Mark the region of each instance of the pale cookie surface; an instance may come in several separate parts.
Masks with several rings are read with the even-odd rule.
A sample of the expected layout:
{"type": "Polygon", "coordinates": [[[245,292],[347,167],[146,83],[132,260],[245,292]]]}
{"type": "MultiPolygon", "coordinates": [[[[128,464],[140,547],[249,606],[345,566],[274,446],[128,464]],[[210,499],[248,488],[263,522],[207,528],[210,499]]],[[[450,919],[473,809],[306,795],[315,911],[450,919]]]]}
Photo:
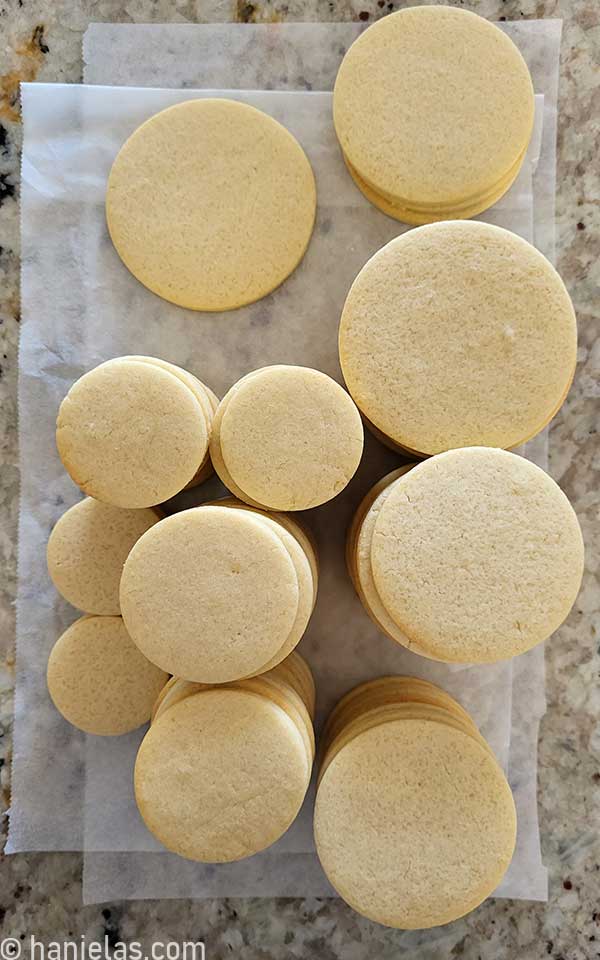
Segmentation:
{"type": "Polygon", "coordinates": [[[444,723],[418,719],[404,719],[385,723],[361,733],[343,747],[328,766],[318,788],[315,809],[315,836],[317,851],[326,874],[337,891],[355,910],[376,922],[405,929],[425,928],[447,923],[472,910],[494,890],[510,863],[515,843],[516,821],[512,793],[495,759],[479,742],[461,731],[444,723]]]}
{"type": "Polygon", "coordinates": [[[265,368],[248,378],[221,401],[224,408],[219,429],[219,444],[225,466],[239,489],[254,501],[276,510],[302,510],[317,506],[333,498],[345,487],[357,469],[363,450],[363,431],[359,413],[351,398],[339,384],[322,372],[305,367],[276,366],[265,368]]]}
{"type": "Polygon", "coordinates": [[[526,147],[533,127],[534,95],[528,68],[516,46],[501,30],[477,15],[445,6],[414,7],[388,16],[372,26],[355,41],[342,61],[334,89],[334,126],[344,154],[358,174],[377,192],[413,205],[432,206],[455,203],[483,194],[502,180],[526,147]]]}
{"type": "Polygon", "coordinates": [[[77,380],[61,404],[57,420],[57,447],[63,464],[73,480],[88,495],[117,507],[138,508],[153,506],[175,495],[194,477],[208,450],[208,428],[202,408],[191,390],[179,378],[149,362],[117,358],[100,365],[77,380]]]}
{"type": "Polygon", "coordinates": [[[167,674],[146,659],[132,641],[120,617],[87,616],[75,621],[62,635],[53,648],[48,663],[47,678],[49,693],[57,709],[71,724],[88,733],[98,735],[120,735],[134,730],[149,719],[154,702],[167,679],[167,674]]]}
{"type": "Polygon", "coordinates": [[[205,862],[235,861],[251,855],[269,846],[285,832],[299,811],[310,779],[310,768],[303,739],[297,727],[284,710],[265,697],[235,689],[213,689],[193,695],[169,709],[155,722],[141,744],[135,767],[135,793],[140,812],[150,830],[167,848],[184,857],[205,862]]]}
{"type": "Polygon", "coordinates": [[[226,99],[195,99],[171,107],[148,119],[123,145],[110,171],[106,199],[108,229],[118,253],[133,275],[155,293],[172,302],[191,309],[213,311],[233,309],[263,297],[283,282],[299,263],[311,238],[316,208],[316,187],[309,161],[295,138],[274,119],[249,105],[226,99]]]}
{"type": "Polygon", "coordinates": [[[152,509],[124,509],[105,504],[91,498],[85,498],[65,512],[53,529],[48,542],[47,551],[48,570],[55,586],[62,596],[77,608],[89,614],[120,615],[119,587],[123,566],[132,547],[142,535],[160,519],[152,509]]]}
{"type": "Polygon", "coordinates": [[[576,318],[570,298],[555,268],[531,245],[503,228],[471,221],[453,221],[416,228],[393,240],[372,257],[358,275],[349,292],[342,315],[339,334],[340,361],[346,384],[357,405],[374,426],[405,448],[430,455],[456,446],[482,445],[510,448],[528,440],[543,428],[560,407],[569,388],[575,368],[577,344],[576,318]]]}
{"type": "Polygon", "coordinates": [[[566,618],[577,596],[583,572],[583,541],[577,518],[563,491],[543,470],[521,457],[502,450],[475,447],[443,453],[420,464],[395,481],[376,519],[371,551],[372,572],[377,591],[390,616],[427,656],[455,662],[493,662],[520,654],[547,638],[566,618]]]}
{"type": "Polygon", "coordinates": [[[228,507],[204,506],[178,513],[162,521],[146,533],[133,548],[125,565],[121,582],[120,599],[122,613],[133,639],[148,658],[170,672],[185,679],[209,683],[234,680],[260,670],[277,652],[287,639],[296,621],[299,599],[298,581],[293,563],[282,539],[249,512],[228,507]]]}

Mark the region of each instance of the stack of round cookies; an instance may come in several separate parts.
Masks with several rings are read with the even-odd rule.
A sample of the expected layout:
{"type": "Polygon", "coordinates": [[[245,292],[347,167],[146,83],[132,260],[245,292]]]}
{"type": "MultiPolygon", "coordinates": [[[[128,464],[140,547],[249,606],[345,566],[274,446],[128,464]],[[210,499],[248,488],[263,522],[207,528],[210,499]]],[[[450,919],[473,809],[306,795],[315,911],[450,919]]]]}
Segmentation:
{"type": "Polygon", "coordinates": [[[566,618],[577,596],[583,574],[584,556],[582,535],[575,512],[561,489],[543,470],[516,454],[493,448],[473,447],[445,452],[413,466],[394,471],[377,484],[361,504],[350,529],[347,544],[348,570],[366,610],[383,632],[420,655],[447,662],[478,663],[493,662],[520,654],[549,637],[566,618]]]}
{"type": "Polygon", "coordinates": [[[101,364],[76,381],[61,404],[57,418],[56,441],[59,454],[65,468],[76,484],[89,496],[117,507],[138,508],[154,506],[172,497],[186,487],[201,483],[212,471],[208,451],[213,418],[218,401],[212,391],[191,374],[168,362],[151,357],[121,357],[101,364]]]}
{"type": "Polygon", "coordinates": [[[336,79],[333,100],[334,125],[348,170],[367,199],[388,215],[410,224],[471,217],[493,205],[513,183],[523,162],[534,125],[534,94],[528,67],[516,46],[499,28],[473,13],[446,6],[411,7],[381,19],[354,41],[343,60],[336,79]]]}
{"type": "Polygon", "coordinates": [[[229,499],[176,513],[148,530],[136,543],[125,562],[120,587],[120,605],[127,628],[136,644],[149,660],[176,676],[205,683],[221,683],[268,671],[292,651],[304,633],[315,604],[318,572],[315,552],[307,534],[295,520],[279,514],[266,514],[229,499]]]}
{"type": "Polygon", "coordinates": [[[576,319],[569,295],[555,268],[532,245],[507,230],[484,223],[455,221],[424,226],[394,239],[375,254],[360,271],[347,296],[339,328],[340,363],[348,390],[374,433],[387,444],[420,457],[463,446],[481,445],[511,448],[527,441],[542,429],[562,405],[574,375],[577,351],[576,319]]]}
{"type": "Polygon", "coordinates": [[[386,677],[355,688],[338,705],[326,725],[314,814],[315,841],[320,861],[332,885],[348,904],[369,919],[389,926],[406,929],[427,928],[447,923],[474,909],[497,887],[511,860],[516,840],[516,814],[511,790],[497,761],[467,712],[446,693],[430,683],[410,677],[386,677]]]}
{"type": "Polygon", "coordinates": [[[158,700],[150,729],[140,746],[135,765],[135,794],[138,807],[149,830],[168,849],[188,859],[207,862],[228,862],[248,857],[271,845],[288,829],[299,811],[310,781],[315,749],[313,728],[314,686],[309,668],[297,654],[291,654],[283,663],[262,676],[217,686],[202,685],[172,679],[158,700]]]}
{"type": "Polygon", "coordinates": [[[320,371],[298,366],[274,365],[255,370],[238,381],[227,393],[217,408],[210,443],[210,455],[216,471],[229,490],[248,504],[269,509],[292,511],[308,509],[329,501],[344,489],[358,468],[363,448],[363,431],[360,416],[350,396],[336,381],[320,371]]]}

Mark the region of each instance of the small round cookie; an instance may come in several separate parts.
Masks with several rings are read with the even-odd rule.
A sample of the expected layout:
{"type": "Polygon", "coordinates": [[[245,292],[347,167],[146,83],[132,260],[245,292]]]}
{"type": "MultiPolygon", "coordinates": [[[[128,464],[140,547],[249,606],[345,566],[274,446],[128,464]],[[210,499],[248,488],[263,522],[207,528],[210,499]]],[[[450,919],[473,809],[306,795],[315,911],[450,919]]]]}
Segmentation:
{"type": "Polygon", "coordinates": [[[426,460],[395,481],[376,518],[371,547],[371,564],[375,588],[389,616],[419,649],[434,659],[466,663],[493,662],[523,653],[550,636],[566,618],[576,598],[583,574],[584,548],[577,517],[564,493],[543,470],[518,455],[497,449],[474,447],[448,452],[426,460]]]}
{"type": "Polygon", "coordinates": [[[215,418],[211,450],[218,444],[220,456],[214,456],[215,469],[221,475],[221,462],[227,471],[221,478],[225,484],[231,478],[241,499],[274,510],[303,510],[317,506],[333,498],[346,486],[358,467],[363,450],[363,429],[359,413],[346,391],[324,373],[309,368],[279,365],[264,368],[245,378],[227,393],[215,418]]]}
{"type": "Polygon", "coordinates": [[[200,403],[190,388],[177,376],[153,363],[125,358],[107,361],[84,375],[74,384],[61,404],[57,420],[56,440],[59,454],[67,472],[86,494],[116,507],[139,508],[152,506],[171,498],[193,480],[206,459],[210,428],[200,403]]]}
{"type": "Polygon", "coordinates": [[[408,223],[411,212],[423,215],[446,208],[449,216],[470,200],[475,205],[480,198],[504,192],[515,166],[520,166],[534,126],[534,94],[529,70],[516,45],[499,28],[473,13],[450,7],[436,5],[404,9],[375,23],[354,42],[343,59],[336,80],[333,99],[334,126],[346,161],[368,187],[381,198],[406,209],[408,223]]]}
{"type": "Polygon", "coordinates": [[[230,862],[250,856],[271,845],[288,829],[301,807],[310,780],[311,768],[302,734],[287,712],[267,697],[233,687],[222,687],[200,692],[177,703],[158,717],[143,740],[136,760],[134,777],[136,801],[147,827],[164,846],[183,857],[204,862],[230,862]]]}
{"type": "Polygon", "coordinates": [[[151,509],[124,509],[112,506],[90,498],[86,498],[67,510],[54,526],[47,545],[47,563],[50,576],[57,590],[71,604],[86,613],[100,615],[120,615],[119,586],[123,566],[132,547],[143,534],[161,518],[151,509]]]}
{"type": "Polygon", "coordinates": [[[325,769],[317,790],[314,825],[317,853],[331,884],[351,907],[375,922],[403,929],[427,928],[450,922],[474,909],[497,887],[511,860],[515,844],[516,820],[513,796],[502,772],[489,750],[457,725],[419,717],[391,720],[362,730],[341,748],[325,769]]]}
{"type": "Polygon", "coordinates": [[[118,254],[132,274],[154,293],[178,305],[194,310],[221,311],[233,309],[257,300],[274,290],[292,273],[304,255],[312,233],[316,209],[316,186],[310,163],[296,139],[279,122],[251,106],[231,99],[195,99],[174,105],[151,117],[130,136],[115,159],[109,177],[106,196],[106,215],[109,232],[118,254]]]}
{"type": "Polygon", "coordinates": [[[347,387],[361,411],[379,431],[407,450],[426,456],[461,446],[482,445],[512,448],[535,436],[561,407],[574,376],[577,345],[576,320],[571,300],[560,277],[545,257],[526,241],[502,228],[473,221],[455,221],[416,228],[391,241],[367,262],[352,285],[343,310],[339,333],[340,362],[347,387]]]}
{"type": "Polygon", "coordinates": [[[121,617],[107,616],[84,616],[75,622],[63,633],[51,651],[47,671],[48,690],[55,706],[65,719],[78,728],[90,734],[112,736],[130,732],[149,720],[154,702],[169,676],[145,658],[130,638],[121,617]]]}
{"type": "Polygon", "coordinates": [[[134,641],[151,661],[181,678],[207,683],[221,683],[259,672],[285,643],[296,621],[299,602],[299,587],[295,567],[283,541],[265,522],[248,511],[216,506],[201,506],[172,515],[153,527],[136,543],[125,564],[121,581],[120,600],[123,617],[134,641]]]}

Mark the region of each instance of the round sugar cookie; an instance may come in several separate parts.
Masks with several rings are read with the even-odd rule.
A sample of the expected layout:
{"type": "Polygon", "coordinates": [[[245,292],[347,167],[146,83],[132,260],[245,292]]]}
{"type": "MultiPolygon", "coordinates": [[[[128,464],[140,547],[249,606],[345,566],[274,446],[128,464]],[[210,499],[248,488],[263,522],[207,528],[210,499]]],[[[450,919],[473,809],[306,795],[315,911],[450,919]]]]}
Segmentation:
{"type": "Polygon", "coordinates": [[[124,358],[107,361],[84,375],[75,382],[62,402],[58,413],[56,438],[58,451],[65,468],[76,484],[88,495],[117,507],[138,508],[153,506],[172,497],[193,480],[204,461],[208,450],[208,426],[201,406],[191,389],[178,377],[153,363],[124,358]]]}
{"type": "Polygon", "coordinates": [[[126,561],[121,582],[120,600],[123,617],[134,640],[149,659],[180,678],[207,683],[230,681],[259,671],[282,647],[295,624],[299,602],[299,585],[293,562],[281,538],[249,511],[215,506],[201,506],[172,515],[159,523],[139,539],[126,561]]]}
{"type": "Polygon", "coordinates": [[[499,28],[473,13],[446,6],[426,6],[399,11],[375,23],[354,42],[343,59],[335,83],[333,101],[334,126],[345,157],[367,185],[383,197],[411,207],[435,208],[444,205],[455,206],[495,189],[523,154],[534,127],[534,94],[529,70],[517,47],[499,28]]]}
{"type": "Polygon", "coordinates": [[[313,228],[316,209],[316,186],[310,163],[296,139],[273,118],[251,106],[232,100],[207,98],[186,101],[163,110],[142,124],[123,145],[113,164],[107,185],[106,212],[108,228],[117,252],[132,274],[154,293],[178,305],[194,310],[219,311],[233,309],[260,299],[281,284],[298,265],[308,245],[313,228]]]}
{"type": "Polygon", "coordinates": [[[435,659],[468,663],[493,662],[523,653],[551,635],[566,618],[577,596],[583,573],[584,556],[582,536],[577,518],[565,494],[543,470],[518,455],[497,449],[474,447],[444,453],[423,462],[395,481],[376,519],[371,548],[372,573],[377,592],[389,615],[420,650],[435,659]]]}
{"type": "Polygon", "coordinates": [[[120,615],[119,586],[123,566],[132,547],[143,534],[161,518],[151,509],[124,509],[112,506],[90,498],[86,498],[67,510],[57,522],[52,531],[47,546],[47,563],[50,576],[58,592],[74,606],[87,613],[101,615],[120,615]]]}
{"type": "Polygon", "coordinates": [[[422,719],[400,719],[367,729],[344,746],[327,767],[317,790],[314,824],[317,853],[330,882],[348,905],[373,921],[402,929],[428,928],[450,922],[475,908],[497,887],[510,862],[515,845],[516,821],[513,797],[503,773],[489,751],[465,732],[443,723],[422,719]]]}
{"type": "Polygon", "coordinates": [[[52,700],[62,716],[72,724],[87,733],[108,736],[123,734],[134,730],[149,719],[154,701],[167,680],[167,674],[146,659],[131,640],[121,617],[107,616],[84,616],[72,624],[57,641],[50,654],[47,671],[48,689],[52,700]]]}
{"type": "Polygon", "coordinates": [[[225,687],[201,692],[178,703],[156,720],[142,742],[135,764],[135,794],[140,813],[152,834],[170,850],[189,859],[207,862],[224,862],[242,859],[270,846],[288,829],[300,809],[309,783],[311,770],[302,736],[287,712],[267,698],[247,691],[225,687]]]}
{"type": "MultiPolygon", "coordinates": [[[[265,368],[248,377],[224,397],[216,437],[227,473],[233,480],[241,498],[275,510],[302,510],[317,506],[330,500],[346,486],[359,465],[363,446],[363,429],[359,413],[346,391],[326,374],[309,368],[279,365],[265,368]]],[[[220,471],[219,459],[215,458],[215,470],[220,471]]]]}
{"type": "Polygon", "coordinates": [[[527,242],[502,228],[473,221],[453,221],[416,228],[391,241],[367,262],[352,285],[343,310],[339,333],[340,362],[347,387],[359,408],[377,429],[405,448],[426,456],[459,446],[482,445],[510,448],[525,442],[541,430],[561,407],[574,375],[577,345],[576,321],[572,303],[560,277],[546,258],[527,242]]]}

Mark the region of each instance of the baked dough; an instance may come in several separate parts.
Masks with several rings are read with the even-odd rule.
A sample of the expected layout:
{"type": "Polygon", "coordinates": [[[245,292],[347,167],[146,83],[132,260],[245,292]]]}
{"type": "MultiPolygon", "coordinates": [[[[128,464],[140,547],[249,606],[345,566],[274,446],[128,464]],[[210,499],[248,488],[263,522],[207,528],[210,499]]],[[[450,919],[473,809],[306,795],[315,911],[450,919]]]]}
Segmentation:
{"type": "Polygon", "coordinates": [[[418,455],[431,455],[454,447],[482,445],[512,448],[535,436],[561,407],[574,376],[577,346],[576,320],[571,300],[560,277],[546,258],[527,242],[507,230],[481,222],[455,221],[422,226],[391,241],[367,262],[352,285],[343,310],[339,333],[340,363],[349,392],[366,418],[393,442],[418,455]]]}
{"type": "Polygon", "coordinates": [[[450,922],[472,910],[494,891],[510,863],[516,839],[516,820],[513,796],[495,757],[466,712],[442,690],[414,678],[390,677],[366,684],[351,692],[334,712],[326,728],[314,816],[315,840],[319,858],[332,885],[350,906],[373,921],[402,929],[428,928],[450,922]]]}
{"type": "Polygon", "coordinates": [[[121,617],[105,616],[84,616],[72,624],[61,636],[52,649],[47,667],[47,680],[50,696],[59,712],[73,725],[90,734],[109,736],[127,733],[137,728],[150,718],[152,706],[168,675],[146,659],[131,640],[121,617]]]}
{"type": "Polygon", "coordinates": [[[361,190],[393,217],[412,223],[471,216],[495,202],[517,175],[534,127],[534,94],[529,70],[517,47],[499,28],[473,13],[450,7],[433,5],[399,11],[376,22],[355,41],[345,55],[336,78],[333,101],[334,124],[343,155],[361,190]]]}
{"type": "Polygon", "coordinates": [[[358,467],[363,450],[363,429],[358,410],[345,390],[331,378],[319,371],[304,367],[276,365],[255,371],[241,380],[226,394],[217,411],[211,442],[211,455],[220,477],[241,500],[273,510],[292,511],[311,508],[331,500],[346,486],[358,467]]]}
{"type": "Polygon", "coordinates": [[[493,662],[521,654],[549,637],[565,620],[579,592],[584,566],[583,540],[575,512],[557,484],[540,468],[518,455],[497,449],[473,447],[444,453],[419,464],[393,482],[376,518],[372,535],[371,562],[374,586],[384,608],[403,633],[425,654],[439,660],[467,663],[493,662]]]}
{"type": "Polygon", "coordinates": [[[164,669],[182,678],[207,683],[224,682],[259,672],[282,647],[296,623],[299,601],[299,583],[294,564],[282,539],[262,518],[254,516],[251,511],[208,505],[176,513],[149,530],[135,545],[125,564],[120,589],[121,610],[131,636],[146,656],[164,669]]]}
{"type": "Polygon", "coordinates": [[[310,163],[296,139],[279,122],[251,106],[234,100],[209,98],[185,101],[163,110],[142,124],[123,145],[112,166],[106,193],[107,225],[117,252],[132,274],[154,293],[180,306],[203,311],[229,310],[256,301],[278,287],[298,265],[308,245],[313,228],[316,209],[316,186],[310,163]]]}
{"type": "Polygon", "coordinates": [[[47,561],[49,574],[56,588],[72,605],[89,614],[120,615],[119,586],[123,566],[131,549],[140,536],[160,519],[158,513],[150,509],[125,509],[114,507],[86,497],[66,511],[54,526],[47,545],[47,561]]]}

